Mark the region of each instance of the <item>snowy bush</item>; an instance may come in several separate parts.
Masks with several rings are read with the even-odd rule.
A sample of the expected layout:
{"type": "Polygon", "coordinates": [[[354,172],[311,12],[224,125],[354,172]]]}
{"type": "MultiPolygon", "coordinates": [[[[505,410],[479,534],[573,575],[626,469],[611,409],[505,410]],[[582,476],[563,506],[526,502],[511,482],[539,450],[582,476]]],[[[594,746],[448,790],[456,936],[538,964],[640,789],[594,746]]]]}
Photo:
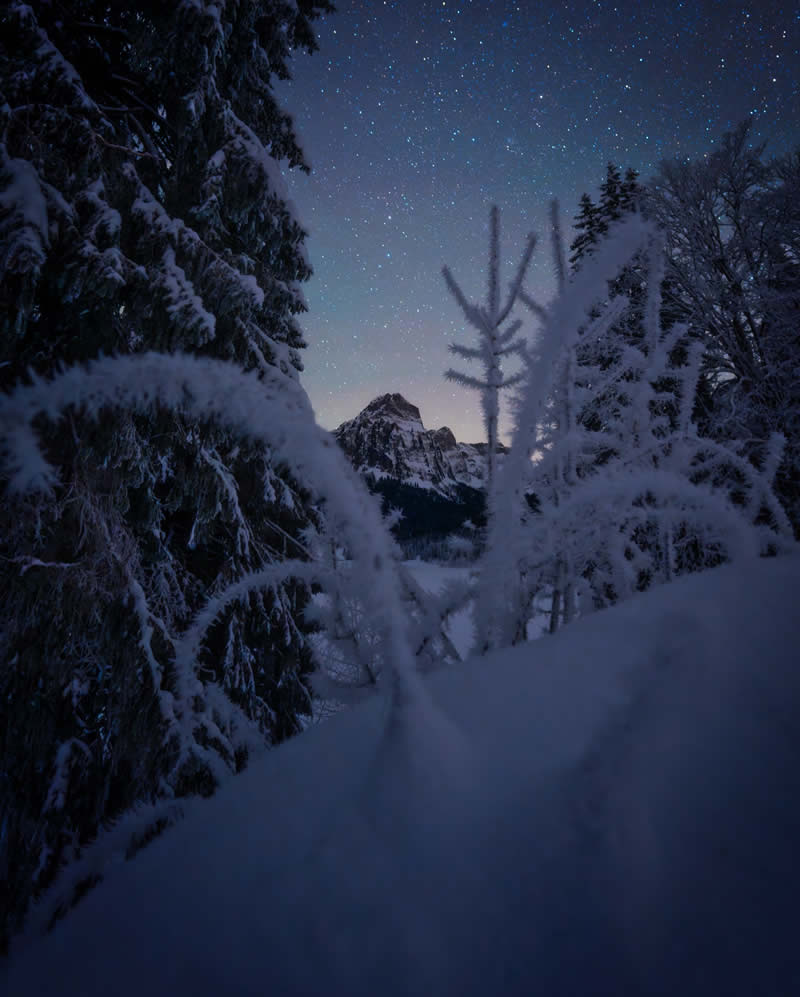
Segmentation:
{"type": "MultiPolygon", "coordinates": [[[[703,348],[686,342],[685,326],[662,327],[663,250],[658,231],[635,214],[619,222],[573,275],[568,278],[557,210],[553,205],[551,233],[558,288],[556,301],[544,308],[514,283],[511,288],[541,322],[542,328],[533,347],[523,351],[527,367],[516,405],[512,447],[489,495],[489,531],[476,594],[477,648],[483,650],[524,640],[533,607],[543,590],[551,594],[551,631],[574,617],[579,601],[584,610],[618,600],[657,581],[754,552],[766,553],[793,545],[790,523],[772,488],[783,444],[780,435],[764,440],[760,465],[746,460],[737,448],[699,437],[692,416],[703,348]],[[631,303],[624,295],[608,293],[622,270],[633,260],[644,261],[645,301],[634,323],[619,323],[631,303]]],[[[488,376],[482,387],[485,412],[496,412],[497,383],[488,376]]]]}

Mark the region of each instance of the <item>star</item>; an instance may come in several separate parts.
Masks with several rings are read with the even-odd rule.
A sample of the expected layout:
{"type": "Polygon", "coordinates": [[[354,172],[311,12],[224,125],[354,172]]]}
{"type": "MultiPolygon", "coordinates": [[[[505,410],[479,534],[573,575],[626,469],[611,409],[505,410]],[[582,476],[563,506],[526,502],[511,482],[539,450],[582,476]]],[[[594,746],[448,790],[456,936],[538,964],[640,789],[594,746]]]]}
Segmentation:
{"type": "MultiPolygon", "coordinates": [[[[794,71],[799,59],[800,31],[790,9],[772,0],[743,11],[742,7],[657,0],[524,5],[503,0],[491,4],[421,0],[376,4],[367,0],[338,0],[338,12],[318,23],[319,53],[295,60],[292,80],[275,84],[277,96],[292,116],[313,167],[311,176],[285,171],[299,218],[310,232],[306,247],[316,273],[305,289],[310,311],[300,317],[308,343],[303,380],[322,423],[332,429],[377,395],[397,390],[421,408],[426,426],[450,425],[461,440],[483,438],[477,399],[465,392],[444,390],[441,374],[451,364],[446,345],[465,334],[439,272],[448,263],[474,298],[485,295],[488,210],[494,201],[502,208],[502,258],[512,266],[531,227],[546,247],[548,200],[559,198],[567,232],[583,191],[595,195],[609,159],[648,178],[663,157],[687,159],[707,157],[724,132],[749,115],[755,119],[754,140],[769,139],[769,151],[779,154],[800,142],[800,103],[794,71]]],[[[553,292],[551,261],[542,249],[532,267],[530,292],[545,301],[553,292]]]]}

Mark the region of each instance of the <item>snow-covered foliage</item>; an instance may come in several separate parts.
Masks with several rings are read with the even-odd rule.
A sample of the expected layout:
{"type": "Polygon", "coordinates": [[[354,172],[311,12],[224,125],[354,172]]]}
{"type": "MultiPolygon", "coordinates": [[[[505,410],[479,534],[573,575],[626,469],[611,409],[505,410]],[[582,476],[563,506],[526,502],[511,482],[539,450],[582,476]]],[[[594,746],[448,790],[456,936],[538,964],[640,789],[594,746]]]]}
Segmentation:
{"type": "MultiPolygon", "coordinates": [[[[412,579],[400,577],[393,543],[382,523],[379,508],[330,436],[316,426],[308,398],[296,382],[274,368],[269,379],[208,358],[151,353],[96,361],[87,368],[73,367],[53,379],[19,387],[0,401],[0,436],[9,488],[28,492],[55,488],[58,476],[44,456],[33,425],[41,414],[55,422],[69,409],[83,408],[88,418],[99,419],[111,405],[146,413],[159,407],[177,410],[193,420],[212,420],[265,445],[314,491],[317,502],[324,503],[326,528],[343,542],[359,569],[342,580],[325,561],[285,561],[237,579],[231,586],[210,598],[183,635],[169,640],[173,650],[171,667],[164,669],[152,654],[150,614],[140,585],[131,579],[131,598],[137,605],[141,629],[139,641],[150,664],[152,688],[163,720],[162,743],[171,760],[161,783],[168,794],[192,760],[203,762],[219,784],[233,769],[237,752],[252,746],[257,729],[251,720],[213,684],[208,696],[199,652],[210,627],[229,605],[265,589],[275,589],[292,577],[322,584],[336,607],[348,597],[359,605],[374,637],[368,650],[373,684],[381,666],[395,738],[407,712],[412,710],[418,723],[425,714],[427,698],[419,682],[402,602],[409,597],[427,609],[412,579]]],[[[48,794],[48,806],[63,807],[65,780],[63,772],[72,752],[73,741],[58,747],[55,773],[48,794]]],[[[423,618],[413,635],[421,645],[434,641],[434,627],[423,618]]]]}
{"type": "MultiPolygon", "coordinates": [[[[309,706],[311,658],[303,612],[311,586],[299,573],[225,603],[201,643],[203,701],[190,759],[179,749],[175,646],[193,618],[239,580],[291,560],[308,560],[302,536],[320,523],[309,488],[261,439],[246,439],[184,406],[142,410],[111,406],[96,420],[76,406],[59,419],[37,421],[41,461],[57,470],[58,485],[48,494],[4,490],[0,508],[0,695],[6,720],[0,782],[0,949],[31,896],[95,834],[101,822],[164,795],[211,791],[220,774],[242,766],[254,743],[271,744],[297,731],[309,706]]],[[[224,360],[267,381],[278,371],[287,392],[295,388],[303,341],[296,317],[304,308],[300,284],[310,275],[301,226],[291,213],[278,163],[306,169],[289,117],[274,100],[272,80],[286,75],[293,50],[316,48],[312,23],[328,2],[110,4],[89,0],[28,4],[13,0],[0,13],[0,390],[102,356],[181,351],[224,360]]],[[[29,455],[23,471],[37,476],[31,438],[21,424],[13,448],[29,455]]]]}
{"type": "MultiPolygon", "coordinates": [[[[95,361],[84,368],[73,367],[50,380],[19,387],[0,400],[0,435],[3,440],[4,468],[11,490],[38,491],[54,488],[58,477],[43,455],[33,424],[40,414],[57,421],[67,409],[79,407],[95,420],[111,405],[145,412],[161,407],[179,410],[196,419],[215,419],[245,437],[253,437],[267,444],[277,460],[284,461],[295,474],[307,481],[326,508],[326,527],[341,539],[359,564],[358,587],[376,628],[385,634],[393,676],[389,686],[402,696],[416,684],[397,610],[398,600],[394,551],[377,506],[329,434],[317,426],[308,397],[297,383],[273,368],[270,379],[209,358],[148,353],[95,361]]],[[[240,579],[208,601],[176,648],[175,662],[182,681],[193,682],[183,669],[197,668],[196,655],[202,638],[215,617],[247,591],[276,585],[285,576],[329,577],[328,569],[308,560],[282,562],[240,579]]],[[[183,698],[188,706],[191,692],[183,698]]]]}
{"type": "MultiPolygon", "coordinates": [[[[775,414],[797,400],[790,374],[796,364],[796,161],[781,160],[768,184],[732,138],[712,175],[731,218],[706,277],[701,301],[681,278],[680,266],[707,247],[692,228],[688,249],[667,245],[669,303],[661,302],[663,252],[654,226],[616,211],[622,180],[614,173],[580,266],[570,277],[554,210],[552,232],[559,296],[544,308],[522,290],[535,241],[530,237],[506,299],[499,292],[499,213],[491,210],[488,303],[472,305],[445,268],[445,281],[480,340],[453,352],[484,364],[483,379],[448,373],[481,393],[488,438],[489,532],[476,587],[464,577],[433,595],[403,566],[378,508],[330,436],[318,428],[299,380],[303,281],[311,273],[278,163],[306,168],[292,125],[270,91],[296,48],[314,49],[313,23],[327,0],[116,5],[87,0],[30,6],[13,0],[0,15],[0,435],[0,697],[5,725],[0,770],[1,944],[66,861],[73,866],[31,922],[46,927],[116,863],[189,811],[219,815],[210,855],[182,833],[164,836],[138,871],[116,870],[106,899],[123,890],[124,943],[100,893],[51,937],[49,956],[11,967],[12,994],[110,985],[118,992],[262,990],[266,968],[279,992],[316,992],[323,977],[350,992],[431,991],[515,992],[495,971],[530,943],[527,913],[556,906],[554,938],[562,937],[580,890],[550,885],[548,862],[535,854],[511,911],[503,884],[530,860],[530,841],[544,841],[573,875],[575,852],[547,838],[543,812],[559,830],[579,806],[574,840],[598,834],[596,804],[607,823],[588,914],[590,928],[619,923],[624,938],[655,896],[679,924],[692,905],[671,903],[658,855],[661,842],[691,878],[709,861],[738,887],[737,863],[685,848],[688,823],[676,823],[655,841],[651,825],[678,797],[672,769],[642,807],[636,795],[651,775],[629,738],[637,730],[650,762],[694,763],[709,724],[729,744],[733,727],[713,726],[721,682],[732,710],[752,707],[753,684],[771,724],[778,704],[794,711],[798,684],[781,666],[776,634],[796,642],[795,617],[781,600],[796,581],[796,559],[767,572],[754,556],[791,547],[791,526],[772,487],[776,474],[790,490],[796,417],[775,414]],[[551,686],[483,677],[453,711],[418,674],[461,659],[452,628],[473,600],[480,651],[522,641],[537,596],[550,595],[554,625],[674,576],[737,557],[763,582],[775,614],[727,643],[718,617],[678,616],[694,642],[672,644],[673,618],[639,644],[640,679],[629,684],[632,612],[618,609],[626,634],[592,623],[565,651],[586,658],[609,633],[609,667],[593,687],[587,663],[533,715],[530,708],[551,686]],[[311,706],[311,629],[330,657],[319,678],[324,691],[384,689],[383,706],[353,735],[282,781],[267,762],[242,787],[206,811],[191,795],[209,795],[262,749],[298,731],[311,706]],[[501,359],[514,351],[525,363],[512,451],[496,466],[501,359]],[[463,974],[454,977],[439,956],[475,935],[471,911],[488,902],[489,949],[473,946],[463,974]],[[722,649],[756,648],[759,639],[779,662],[765,691],[750,663],[730,676],[722,649]],[[754,191],[777,234],[762,248],[737,205],[754,191]],[[519,300],[544,324],[534,349],[523,344],[510,313],[519,300]],[[623,910],[604,907],[610,871],[632,873],[623,910]],[[668,712],[685,708],[698,733],[684,752],[668,712]],[[712,434],[697,432],[698,386],[714,396],[712,434]],[[209,907],[209,873],[226,853],[234,856],[209,907]],[[555,722],[576,706],[584,721],[563,740],[555,722]],[[737,421],[744,388],[757,384],[747,417],[737,421]],[[699,699],[685,682],[709,665],[699,699]],[[167,869],[181,878],[162,901],[167,869]],[[429,892],[435,900],[418,921],[418,903],[429,892]],[[567,777],[565,796],[555,793],[554,775],[567,777]],[[613,783],[622,758],[627,781],[613,783]]],[[[782,727],[752,724],[734,788],[757,813],[776,818],[757,781],[787,754],[782,727]]],[[[619,956],[588,934],[589,958],[627,984],[669,968],[650,935],[619,956]]],[[[699,181],[692,173],[684,195],[662,190],[664,210],[691,202],[699,181]]],[[[543,989],[561,977],[537,935],[543,989]]],[[[656,940],[671,937],[666,920],[656,923],[656,940]]],[[[576,974],[578,946],[562,960],[576,974]]]]}
{"type": "Polygon", "coordinates": [[[711,155],[697,161],[666,161],[647,187],[645,204],[648,214],[664,228],[667,255],[664,305],[673,319],[687,324],[690,337],[704,345],[696,416],[701,432],[721,442],[742,443],[746,458],[761,463],[763,443],[773,432],[783,434],[786,444],[775,484],[800,538],[800,343],[797,317],[800,300],[800,151],[767,160],[764,146],[752,145],[749,123],[745,122],[725,137],[711,155]]]}
{"type": "MultiPolygon", "coordinates": [[[[357,560],[345,559],[332,550],[328,559],[329,575],[321,576],[323,591],[314,597],[314,606],[305,614],[321,628],[312,638],[317,669],[312,679],[313,689],[323,707],[350,705],[373,696],[386,686],[386,670],[393,667],[387,656],[388,646],[370,612],[369,604],[361,598],[361,563],[357,560]]],[[[468,579],[450,580],[433,591],[416,580],[415,573],[395,555],[400,600],[395,609],[396,616],[403,620],[404,633],[414,656],[414,668],[422,674],[460,661],[466,652],[463,639],[458,650],[449,634],[454,618],[463,618],[472,594],[468,579]]]]}
{"type": "Polygon", "coordinates": [[[661,326],[662,248],[655,229],[635,214],[611,227],[609,236],[568,280],[565,275],[555,212],[553,235],[560,294],[546,310],[522,293],[523,300],[544,320],[518,401],[512,448],[499,478],[492,505],[488,541],[476,598],[479,649],[523,641],[535,596],[545,588],[552,593],[551,631],[574,616],[579,599],[583,610],[608,604],[650,584],[738,556],[793,546],[790,524],[772,488],[783,442],[778,436],[765,443],[764,459],[758,467],[744,459],[737,448],[699,437],[691,417],[703,351],[695,344],[685,348],[686,328],[661,326]],[[608,343],[629,327],[619,321],[628,302],[620,295],[609,299],[609,284],[636,255],[647,260],[647,295],[636,336],[608,343]],[[729,488],[726,472],[735,477],[736,489],[729,488]],[[592,364],[594,350],[604,363],[592,364]]]}
{"type": "MultiPolygon", "coordinates": [[[[457,755],[448,741],[420,730],[414,768],[381,753],[384,725],[379,703],[369,702],[271,750],[209,800],[184,801],[185,819],[129,861],[103,865],[107,878],[43,939],[39,912],[13,954],[2,992],[10,997],[106,997],[110,980],[118,997],[263,993],[265,985],[281,995],[503,995],[695,997],[794,994],[800,969],[796,932],[800,867],[796,860],[800,813],[796,791],[800,677],[796,662],[800,623],[796,608],[800,561],[791,557],[743,562],[679,580],[574,624],[554,637],[503,651],[426,679],[432,698],[469,747],[457,755]]],[[[124,844],[110,832],[103,851],[121,858],[124,844]]]]}

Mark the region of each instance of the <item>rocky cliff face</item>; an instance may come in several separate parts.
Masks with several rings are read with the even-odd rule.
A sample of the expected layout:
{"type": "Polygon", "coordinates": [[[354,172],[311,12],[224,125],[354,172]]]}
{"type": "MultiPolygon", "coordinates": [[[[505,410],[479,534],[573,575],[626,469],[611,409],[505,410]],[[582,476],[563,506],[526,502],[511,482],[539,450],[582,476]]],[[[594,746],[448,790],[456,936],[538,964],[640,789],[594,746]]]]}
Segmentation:
{"type": "MultiPolygon", "coordinates": [[[[356,469],[377,481],[388,478],[405,485],[410,485],[431,491],[454,501],[460,501],[464,488],[483,489],[485,474],[486,444],[458,443],[449,427],[432,430],[424,429],[418,408],[406,400],[401,394],[384,394],[373,400],[353,419],[339,426],[333,434],[356,469]]],[[[498,452],[505,453],[506,449],[501,445],[498,452]]]]}

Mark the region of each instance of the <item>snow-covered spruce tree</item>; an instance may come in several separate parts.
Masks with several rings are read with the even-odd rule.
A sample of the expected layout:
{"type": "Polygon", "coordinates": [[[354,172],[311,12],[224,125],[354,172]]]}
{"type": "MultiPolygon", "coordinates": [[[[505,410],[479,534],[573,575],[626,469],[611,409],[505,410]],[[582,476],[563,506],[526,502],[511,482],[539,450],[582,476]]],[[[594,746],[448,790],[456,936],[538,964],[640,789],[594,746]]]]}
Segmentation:
{"type": "Polygon", "coordinates": [[[646,186],[645,211],[664,229],[666,244],[665,304],[674,318],[687,324],[690,336],[705,347],[695,416],[702,433],[733,446],[741,440],[743,456],[756,466],[762,466],[770,433],[781,432],[787,441],[775,484],[791,518],[796,536],[800,536],[800,395],[797,371],[800,366],[800,262],[800,152],[772,159],[765,158],[765,147],[751,145],[749,121],[725,135],[713,154],[695,162],[664,162],[655,178],[646,186]]]}
{"type": "MultiPolygon", "coordinates": [[[[384,730],[376,748],[383,758],[419,774],[417,751],[432,736],[440,752],[445,746],[458,754],[462,743],[432,704],[419,678],[404,606],[403,584],[390,535],[382,522],[379,507],[330,435],[316,425],[308,398],[297,381],[287,382],[278,369],[246,372],[232,364],[208,358],[150,352],[133,356],[108,358],[71,368],[49,380],[19,386],[0,398],[0,468],[13,494],[45,494],[58,484],[58,470],[46,459],[41,415],[52,421],[80,411],[90,420],[100,420],[116,409],[144,414],[159,411],[181,412],[191,422],[202,418],[230,431],[241,440],[259,441],[298,478],[306,481],[317,501],[326,505],[325,525],[353,558],[352,589],[376,636],[376,656],[384,665],[381,681],[387,700],[384,730]]],[[[146,664],[156,679],[154,696],[175,750],[169,757],[170,771],[180,771],[183,757],[197,756],[223,779],[231,773],[225,756],[244,735],[259,735],[253,724],[218,684],[206,679],[200,653],[217,620],[246,595],[280,585],[290,578],[319,582],[328,595],[337,592],[342,585],[325,560],[279,560],[241,577],[206,599],[188,627],[173,640],[169,688],[152,653],[146,664]],[[198,741],[198,728],[213,736],[209,745],[198,741]]],[[[57,882],[56,887],[37,908],[29,930],[36,934],[67,909],[104,871],[110,861],[135,849],[181,812],[181,805],[171,799],[127,813],[117,826],[103,832],[57,882]]],[[[63,799],[68,780],[56,777],[50,787],[54,798],[63,799]]],[[[426,767],[435,755],[427,745],[426,767]]]]}
{"type": "MultiPolygon", "coordinates": [[[[620,367],[625,349],[630,346],[641,346],[644,326],[644,312],[647,290],[647,267],[646,255],[642,250],[629,261],[609,284],[607,299],[623,298],[622,307],[613,324],[600,337],[585,330],[581,330],[575,352],[575,385],[585,389],[598,384],[596,369],[615,370],[614,376],[603,378],[605,387],[602,393],[592,392],[582,419],[587,426],[593,424],[596,431],[602,427],[602,410],[611,406],[625,406],[625,384],[636,377],[635,371],[620,372],[620,367]]],[[[595,223],[586,240],[577,240],[572,243],[572,273],[578,270],[585,256],[597,246],[610,226],[636,210],[642,194],[635,169],[628,168],[622,180],[618,167],[609,162],[605,181],[601,186],[600,204],[594,209],[595,223]]],[[[612,454],[598,449],[595,459],[603,463],[612,454]]],[[[603,310],[599,307],[589,312],[592,318],[598,318],[603,310]]],[[[578,218],[585,212],[581,206],[578,218]]]]}
{"type": "Polygon", "coordinates": [[[498,480],[485,557],[476,599],[479,648],[490,648],[523,640],[535,595],[543,590],[563,593],[552,628],[569,620],[574,608],[564,597],[568,592],[585,609],[621,599],[633,591],[742,554],[771,551],[792,545],[790,525],[772,487],[783,439],[773,436],[761,469],[743,461],[735,449],[698,436],[691,418],[702,351],[677,348],[686,335],[685,327],[660,328],[663,252],[656,233],[636,215],[617,224],[546,310],[542,332],[530,360],[518,402],[512,447],[498,480]],[[648,261],[646,302],[641,337],[634,343],[625,343],[616,366],[581,367],[576,384],[577,353],[582,337],[589,336],[600,342],[614,333],[627,300],[609,297],[608,284],[633,257],[644,252],[648,261]],[[535,512],[524,501],[532,480],[528,455],[533,437],[537,456],[532,484],[538,501],[535,512]],[[735,503],[728,482],[734,472],[743,496],[735,503]],[[596,397],[608,399],[597,418],[596,397]]]}
{"type": "Polygon", "coordinates": [[[486,486],[487,495],[491,495],[496,472],[499,416],[501,391],[517,382],[518,376],[504,377],[502,366],[503,357],[520,352],[524,341],[516,337],[522,320],[513,320],[506,329],[501,328],[509,318],[516,304],[536,243],[535,235],[529,235],[515,276],[504,299],[500,287],[500,251],[499,208],[494,204],[490,210],[490,231],[487,298],[485,306],[471,303],[465,296],[446,265],[442,271],[446,285],[461,309],[467,322],[478,332],[478,347],[467,347],[457,343],[450,344],[451,353],[469,361],[479,361],[483,366],[483,379],[476,378],[450,368],[444,373],[447,379],[480,392],[482,412],[487,436],[487,463],[486,486]]]}
{"type": "MultiPolygon", "coordinates": [[[[577,385],[589,386],[592,368],[600,367],[605,370],[619,367],[624,349],[629,345],[642,344],[643,312],[647,291],[645,254],[641,252],[635,255],[609,284],[608,297],[612,299],[621,296],[628,300],[612,326],[601,338],[582,330],[575,354],[575,379],[577,385]],[[587,377],[581,377],[581,369],[587,367],[587,377]]],[[[636,210],[641,193],[636,171],[629,168],[622,180],[619,169],[609,162],[605,179],[600,189],[600,203],[594,210],[594,225],[584,233],[585,239],[576,239],[572,244],[572,273],[577,270],[586,254],[593,251],[612,225],[636,210]]],[[[632,371],[623,377],[618,371],[617,376],[607,382],[606,392],[619,392],[627,380],[635,376],[632,371]]],[[[611,403],[609,398],[596,395],[593,403],[596,428],[600,427],[600,408],[611,403]]],[[[600,308],[590,312],[590,318],[599,317],[600,308]]],[[[597,455],[598,460],[607,459],[608,455],[600,451],[597,455]]],[[[592,412],[586,412],[583,419],[592,420],[592,412]]],[[[617,399],[617,404],[626,404],[622,397],[617,399]]],[[[583,201],[578,220],[584,212],[583,201]]]]}
{"type": "MultiPolygon", "coordinates": [[[[303,233],[287,207],[277,161],[304,168],[290,120],[271,95],[270,79],[285,76],[292,48],[314,49],[312,22],[327,2],[176,2],[110,5],[93,0],[66,0],[58,5],[9,3],[0,17],[0,376],[3,386],[99,355],[175,349],[229,360],[294,385],[303,341],[294,316],[304,308],[299,283],[311,273],[302,249],[303,233]]],[[[262,441],[244,442],[202,418],[171,409],[132,413],[115,410],[96,422],[73,410],[60,422],[41,421],[44,446],[61,482],[50,496],[4,494],[0,516],[0,692],[2,711],[0,878],[4,883],[0,937],[17,924],[26,902],[104,821],[139,801],[213,788],[211,752],[229,769],[242,764],[254,730],[267,743],[293,733],[308,700],[305,676],[310,665],[301,627],[306,585],[285,580],[231,602],[207,635],[201,691],[219,690],[219,711],[206,710],[192,734],[199,751],[183,755],[170,731],[169,700],[174,694],[173,641],[205,599],[245,572],[304,554],[301,532],[316,518],[304,482],[285,470],[262,441]]]]}

